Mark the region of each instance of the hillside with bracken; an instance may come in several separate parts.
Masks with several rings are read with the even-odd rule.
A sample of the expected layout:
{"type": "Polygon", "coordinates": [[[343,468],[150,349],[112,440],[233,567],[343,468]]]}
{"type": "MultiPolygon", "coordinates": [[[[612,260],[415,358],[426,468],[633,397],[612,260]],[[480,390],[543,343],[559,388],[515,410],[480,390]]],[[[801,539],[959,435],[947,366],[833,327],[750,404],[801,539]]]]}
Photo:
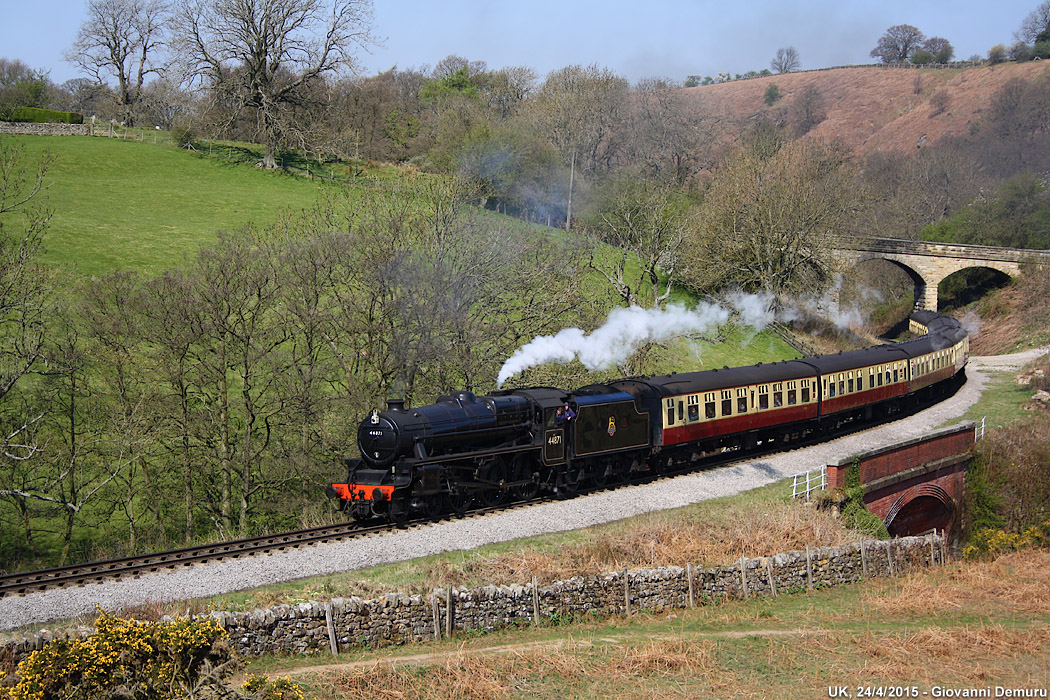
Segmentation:
{"type": "Polygon", "coordinates": [[[742,120],[767,116],[774,119],[783,118],[795,97],[813,87],[819,95],[824,118],[808,132],[807,137],[842,143],[860,155],[882,152],[906,153],[924,145],[932,145],[946,138],[965,134],[977,124],[998,89],[1012,79],[1030,80],[1050,71],[1050,63],[1036,61],[960,68],[923,69],[884,67],[851,67],[783,74],[697,87],[686,89],[699,109],[713,116],[728,117],[715,123],[738,126],[742,120]],[[781,98],[767,106],[765,96],[771,84],[776,84],[781,98]]]}

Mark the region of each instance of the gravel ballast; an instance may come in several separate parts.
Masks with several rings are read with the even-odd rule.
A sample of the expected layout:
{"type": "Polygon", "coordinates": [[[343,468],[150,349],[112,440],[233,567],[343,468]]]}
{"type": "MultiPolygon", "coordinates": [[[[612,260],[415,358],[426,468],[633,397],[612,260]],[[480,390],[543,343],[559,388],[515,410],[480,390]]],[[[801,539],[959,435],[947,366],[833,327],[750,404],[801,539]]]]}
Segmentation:
{"type": "Polygon", "coordinates": [[[95,613],[96,607],[113,613],[132,606],[207,597],[312,576],[335,573],[519,538],[586,527],[738,493],[863,452],[918,437],[961,416],[977,401],[987,382],[989,372],[1018,369],[1047,351],[1048,347],[1007,356],[969,358],[968,381],[954,396],[918,414],[863,432],[816,445],[685,476],[615,489],[564,501],[544,503],[481,517],[446,521],[407,530],[360,539],[316,545],[265,555],[203,564],[121,580],[0,599],[0,631],[95,613]]]}

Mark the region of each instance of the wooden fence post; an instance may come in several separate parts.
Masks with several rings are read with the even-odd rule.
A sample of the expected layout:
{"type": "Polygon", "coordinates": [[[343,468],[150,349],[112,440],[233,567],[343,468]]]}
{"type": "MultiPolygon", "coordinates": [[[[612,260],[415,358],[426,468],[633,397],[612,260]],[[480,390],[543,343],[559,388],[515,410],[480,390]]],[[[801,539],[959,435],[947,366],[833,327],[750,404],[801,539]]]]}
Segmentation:
{"type": "Polygon", "coordinates": [[[739,564],[740,571],[741,577],[741,583],[744,596],[745,600],[749,598],[748,586],[747,586],[745,557],[741,557],[739,564]]]}
{"type": "Polygon", "coordinates": [[[807,574],[807,589],[811,591],[813,590],[813,577],[812,566],[811,551],[809,545],[807,545],[806,550],[807,574]]]}
{"type": "Polygon", "coordinates": [[[450,584],[447,589],[446,625],[446,637],[450,638],[453,636],[454,620],[454,609],[455,607],[453,599],[453,586],[450,584]]]}
{"type": "Polygon", "coordinates": [[[533,617],[533,626],[539,626],[540,622],[539,599],[537,578],[533,575],[532,580],[533,617]]]}
{"type": "Polygon", "coordinates": [[[441,638],[440,603],[436,594],[431,597],[434,639],[439,641],[441,638]]]}
{"type": "Polygon", "coordinates": [[[693,573],[692,563],[687,563],[688,593],[689,608],[695,608],[695,597],[693,573]]]}
{"type": "Polygon", "coordinates": [[[334,623],[333,609],[331,601],[326,601],[325,606],[325,615],[331,653],[334,656],[338,654],[338,647],[334,623]]]}
{"type": "Polygon", "coordinates": [[[625,608],[625,616],[629,617],[631,615],[630,604],[630,589],[628,571],[624,569],[624,586],[625,608]]]}

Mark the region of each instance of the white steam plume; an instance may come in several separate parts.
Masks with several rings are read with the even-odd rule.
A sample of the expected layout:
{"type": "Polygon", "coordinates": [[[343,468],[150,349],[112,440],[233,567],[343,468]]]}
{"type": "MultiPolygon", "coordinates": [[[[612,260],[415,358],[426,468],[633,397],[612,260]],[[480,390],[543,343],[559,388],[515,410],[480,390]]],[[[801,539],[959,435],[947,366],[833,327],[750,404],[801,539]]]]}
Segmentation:
{"type": "Polygon", "coordinates": [[[773,310],[773,295],[768,293],[751,294],[741,291],[734,291],[725,295],[725,300],[738,315],[741,324],[759,332],[775,320],[775,314],[773,310]]]}
{"type": "Polygon", "coordinates": [[[664,340],[681,334],[706,332],[725,323],[730,313],[723,307],[710,304],[702,304],[693,310],[680,305],[669,305],[664,311],[658,308],[644,309],[636,306],[614,308],[603,325],[588,334],[577,328],[564,329],[553,335],[539,336],[516,351],[503,365],[498,375],[497,385],[501,387],[507,379],[529,368],[551,362],[565,364],[577,357],[589,371],[607,369],[625,361],[644,343],[664,340]]]}

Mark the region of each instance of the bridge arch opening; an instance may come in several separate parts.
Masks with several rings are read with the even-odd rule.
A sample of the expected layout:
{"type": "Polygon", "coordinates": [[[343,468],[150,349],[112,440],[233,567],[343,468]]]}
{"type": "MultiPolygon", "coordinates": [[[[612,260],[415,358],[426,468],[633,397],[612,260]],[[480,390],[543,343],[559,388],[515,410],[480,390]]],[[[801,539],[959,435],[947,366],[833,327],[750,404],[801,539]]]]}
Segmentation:
{"type": "Polygon", "coordinates": [[[926,484],[910,490],[899,499],[890,510],[884,522],[890,535],[896,537],[916,535],[935,529],[947,532],[951,530],[955,520],[956,506],[950,495],[941,487],[935,484],[926,484]]]}
{"type": "Polygon", "coordinates": [[[894,339],[908,330],[908,318],[914,307],[916,293],[921,294],[924,284],[920,275],[913,269],[898,261],[879,257],[859,259],[843,271],[839,296],[836,300],[841,311],[856,311],[873,334],[894,339]]]}
{"type": "Polygon", "coordinates": [[[943,278],[938,285],[937,297],[938,301],[938,310],[951,310],[961,308],[982,298],[993,291],[1000,289],[1010,284],[1012,278],[1007,273],[988,267],[969,267],[957,271],[943,278]]]}

